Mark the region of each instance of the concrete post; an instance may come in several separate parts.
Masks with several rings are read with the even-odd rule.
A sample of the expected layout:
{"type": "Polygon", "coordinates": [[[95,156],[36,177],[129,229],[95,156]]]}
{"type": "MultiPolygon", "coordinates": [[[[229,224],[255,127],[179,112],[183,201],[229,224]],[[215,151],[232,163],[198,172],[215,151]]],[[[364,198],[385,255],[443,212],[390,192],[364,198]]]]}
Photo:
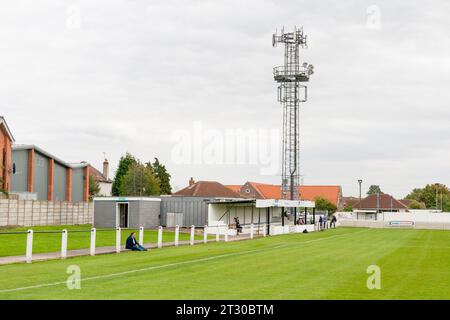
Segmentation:
{"type": "Polygon", "coordinates": [[[162,236],[163,228],[164,227],[160,226],[158,228],[158,239],[157,246],[158,248],[162,248],[162,236]]]}
{"type": "Polygon", "coordinates": [[[144,227],[141,226],[139,229],[139,243],[142,247],[144,244],[144,227]]]}
{"type": "Polygon", "coordinates": [[[216,237],[216,242],[219,242],[220,240],[220,232],[219,234],[220,230],[218,225],[217,227],[216,230],[217,228],[216,237]]]}
{"type": "Polygon", "coordinates": [[[33,240],[33,230],[28,230],[27,238],[26,251],[26,262],[31,264],[32,260],[33,240]]]}
{"type": "Polygon", "coordinates": [[[224,240],[226,242],[228,242],[228,227],[225,227],[225,231],[224,240]]]}
{"type": "Polygon", "coordinates": [[[263,224],[263,237],[266,237],[267,233],[267,225],[265,224],[263,224]]]}
{"type": "Polygon", "coordinates": [[[67,243],[68,233],[67,229],[63,229],[62,232],[61,249],[61,258],[64,259],[67,257],[67,243]]]}
{"type": "Polygon", "coordinates": [[[177,247],[179,243],[179,225],[176,225],[175,230],[175,238],[174,245],[177,247]]]}
{"type": "Polygon", "coordinates": [[[250,239],[253,239],[254,237],[254,226],[255,225],[251,224],[250,229],[250,239]]]}
{"type": "Polygon", "coordinates": [[[204,227],[204,235],[203,242],[206,244],[208,240],[208,232],[207,228],[208,228],[206,224],[204,227]]]}
{"type": "Polygon", "coordinates": [[[120,253],[121,251],[121,229],[122,228],[118,227],[116,229],[116,253],[120,253]]]}
{"type": "Polygon", "coordinates": [[[195,233],[195,226],[193,225],[191,226],[190,239],[190,245],[194,245],[195,233]]]}
{"type": "Polygon", "coordinates": [[[96,240],[96,228],[91,228],[90,248],[90,254],[91,256],[95,256],[96,240]]]}

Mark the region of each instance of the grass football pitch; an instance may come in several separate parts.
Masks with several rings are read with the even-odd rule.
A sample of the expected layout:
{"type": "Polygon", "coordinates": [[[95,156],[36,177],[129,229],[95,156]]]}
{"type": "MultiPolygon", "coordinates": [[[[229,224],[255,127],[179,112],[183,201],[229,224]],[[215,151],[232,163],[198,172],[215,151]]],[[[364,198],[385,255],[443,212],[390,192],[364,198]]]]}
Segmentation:
{"type": "Polygon", "coordinates": [[[450,231],[340,228],[318,233],[282,235],[245,241],[212,243],[204,245],[186,246],[158,249],[146,252],[128,252],[91,257],[86,257],[22,264],[0,266],[0,299],[249,299],[450,299],[450,231]],[[77,265],[81,272],[81,288],[69,290],[66,283],[67,267],[77,265]],[[372,265],[379,266],[381,273],[381,288],[369,290],[366,285],[368,277],[367,268],[372,265]]]}

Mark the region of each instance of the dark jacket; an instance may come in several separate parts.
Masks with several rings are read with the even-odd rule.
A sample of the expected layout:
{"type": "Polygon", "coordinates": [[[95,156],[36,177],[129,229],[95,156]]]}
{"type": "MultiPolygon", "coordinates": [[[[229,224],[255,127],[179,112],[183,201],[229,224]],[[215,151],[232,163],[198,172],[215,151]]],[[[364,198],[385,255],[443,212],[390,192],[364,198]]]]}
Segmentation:
{"type": "Polygon", "coordinates": [[[130,236],[129,236],[126,241],[126,249],[130,249],[131,250],[137,243],[137,241],[133,240],[134,239],[130,236]]]}

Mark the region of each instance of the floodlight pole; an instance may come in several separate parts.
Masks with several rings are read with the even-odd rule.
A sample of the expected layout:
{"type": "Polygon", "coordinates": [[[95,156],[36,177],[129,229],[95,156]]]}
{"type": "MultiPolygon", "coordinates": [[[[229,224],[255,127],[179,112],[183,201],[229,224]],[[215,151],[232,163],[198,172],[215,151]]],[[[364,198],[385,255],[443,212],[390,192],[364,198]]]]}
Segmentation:
{"type": "MultiPolygon", "coordinates": [[[[300,64],[299,53],[299,48],[306,48],[307,38],[302,29],[294,27],[293,32],[285,33],[283,28],[280,34],[275,32],[272,37],[272,44],[274,47],[279,43],[284,44],[284,66],[279,66],[274,68],[274,80],[279,84],[278,89],[278,101],[282,104],[283,110],[283,138],[282,143],[283,147],[282,158],[282,180],[281,189],[282,199],[300,200],[299,183],[300,178],[299,161],[299,122],[300,118],[299,106],[300,102],[306,102],[307,98],[307,86],[300,83],[308,82],[310,77],[313,73],[313,66],[306,63],[300,64]]],[[[297,208],[289,208],[290,213],[296,216],[297,208]]]]}

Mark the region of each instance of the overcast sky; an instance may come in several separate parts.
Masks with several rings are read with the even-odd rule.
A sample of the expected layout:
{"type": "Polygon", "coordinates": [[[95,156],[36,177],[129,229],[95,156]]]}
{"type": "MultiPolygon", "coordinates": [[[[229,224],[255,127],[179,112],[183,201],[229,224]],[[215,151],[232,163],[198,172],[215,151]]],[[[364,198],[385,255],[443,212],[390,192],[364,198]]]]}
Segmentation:
{"type": "Polygon", "coordinates": [[[287,32],[295,26],[303,26],[308,36],[309,48],[301,51],[301,59],[315,65],[315,72],[309,84],[309,101],[301,106],[301,169],[305,184],[340,184],[345,195],[358,195],[357,178],[364,179],[364,191],[372,184],[379,184],[384,191],[399,197],[406,195],[412,188],[435,182],[450,183],[450,88],[450,2],[445,0],[428,3],[416,1],[280,1],[256,0],[198,1],[178,0],[30,1],[19,0],[2,3],[0,9],[0,115],[4,115],[18,143],[35,144],[70,162],[87,161],[100,169],[104,151],[114,170],[121,155],[128,151],[145,161],[157,156],[169,169],[175,189],[184,187],[191,176],[198,180],[216,180],[226,184],[243,184],[246,180],[279,184],[279,172],[264,169],[278,161],[282,110],[276,99],[276,86],[272,76],[272,67],[283,64],[283,47],[271,47],[272,32],[284,26],[287,32]],[[267,153],[268,157],[259,156],[255,159],[218,161],[217,152],[239,157],[244,152],[267,153]],[[258,134],[245,151],[233,146],[232,141],[252,130],[258,134]],[[193,155],[186,158],[189,147],[193,155]]]}

